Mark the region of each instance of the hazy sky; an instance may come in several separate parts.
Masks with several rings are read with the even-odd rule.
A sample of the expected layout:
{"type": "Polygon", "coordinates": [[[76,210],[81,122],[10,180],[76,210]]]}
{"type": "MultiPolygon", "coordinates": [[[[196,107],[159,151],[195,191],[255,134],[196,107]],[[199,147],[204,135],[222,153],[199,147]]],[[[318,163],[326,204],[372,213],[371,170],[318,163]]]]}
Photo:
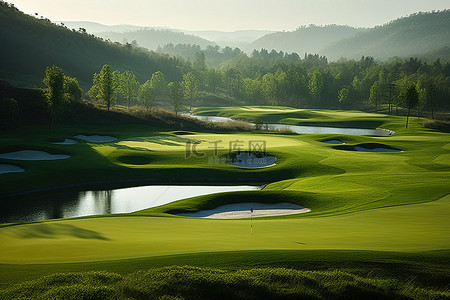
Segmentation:
{"type": "Polygon", "coordinates": [[[362,27],[370,27],[383,24],[393,19],[420,11],[442,10],[450,8],[450,0],[298,0],[152,0],[5,0],[13,3],[21,10],[30,14],[38,13],[54,21],[58,20],[75,21],[91,21],[109,25],[126,24],[145,26],[158,26],[192,30],[214,30],[231,31],[244,29],[292,30],[301,25],[315,24],[319,25],[332,24],[343,24],[362,27]]]}

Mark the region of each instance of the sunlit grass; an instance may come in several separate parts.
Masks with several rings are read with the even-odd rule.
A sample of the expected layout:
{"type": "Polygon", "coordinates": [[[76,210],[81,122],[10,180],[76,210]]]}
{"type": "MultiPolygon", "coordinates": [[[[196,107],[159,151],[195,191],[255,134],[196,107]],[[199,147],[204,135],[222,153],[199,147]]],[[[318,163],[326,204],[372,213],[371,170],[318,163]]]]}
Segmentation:
{"type": "MultiPolygon", "coordinates": [[[[424,128],[414,121],[405,130],[403,117],[339,111],[303,110],[279,107],[245,107],[241,108],[215,108],[215,114],[256,118],[262,121],[299,120],[348,124],[369,124],[376,121],[382,127],[396,131],[396,135],[385,137],[330,135],[293,135],[254,133],[221,134],[201,132],[173,132],[146,126],[127,126],[60,128],[51,132],[42,128],[26,128],[2,134],[2,151],[30,148],[73,155],[64,162],[12,162],[26,169],[26,173],[2,175],[2,192],[21,191],[25,185],[29,189],[87,181],[152,178],[180,182],[185,178],[196,178],[205,182],[212,179],[235,180],[246,183],[249,178],[270,184],[262,191],[224,193],[197,197],[142,211],[118,216],[89,217],[72,220],[47,221],[0,227],[0,239],[4,245],[0,250],[0,268],[6,271],[0,276],[13,283],[57,272],[59,264],[77,263],[77,270],[104,270],[102,266],[114,264],[119,271],[127,268],[125,259],[151,259],[158,267],[167,263],[166,256],[198,255],[183,263],[200,266],[210,254],[231,251],[246,258],[241,264],[245,267],[253,259],[243,253],[261,250],[260,263],[270,267],[288,258],[276,259],[278,251],[361,251],[367,255],[367,261],[377,261],[381,252],[391,259],[399,252],[415,258],[416,253],[449,249],[450,222],[448,216],[450,204],[448,183],[449,179],[448,154],[450,139],[447,134],[424,128]],[[250,235],[249,220],[206,220],[172,216],[172,212],[206,210],[223,204],[250,201],[267,203],[292,202],[310,208],[311,212],[299,215],[252,220],[254,233],[250,235]],[[207,158],[214,155],[213,142],[220,140],[219,158],[229,153],[229,142],[241,141],[246,151],[250,140],[265,140],[268,154],[277,156],[276,166],[253,170],[220,163],[210,163],[207,158]],[[48,139],[72,137],[77,134],[99,134],[116,136],[120,141],[104,144],[84,143],[68,146],[49,144],[48,139]],[[326,139],[340,139],[349,147],[366,143],[376,143],[404,151],[400,153],[368,153],[342,150],[335,145],[321,143],[326,139]],[[205,153],[205,157],[192,156],[186,159],[186,141],[198,142],[197,150],[205,153]]],[[[413,284],[403,289],[390,289],[389,294],[408,296],[404,289],[431,297],[444,295],[439,283],[433,293],[413,284]]],[[[424,265],[424,259],[411,258],[418,269],[432,273],[437,269],[424,265]]],[[[224,268],[233,260],[210,259],[207,266],[224,268]]],[[[45,293],[58,293],[50,283],[45,293]]],[[[107,286],[104,291],[116,293],[116,286],[107,286]]],[[[64,270],[74,270],[75,266],[65,266],[64,270]]],[[[136,264],[133,268],[146,269],[136,264]]],[[[92,289],[93,294],[103,291],[92,289]]],[[[392,285],[398,284],[386,278],[392,285]]],[[[207,113],[214,109],[203,109],[207,113]]],[[[423,254],[425,258],[433,255],[423,254]]]]}

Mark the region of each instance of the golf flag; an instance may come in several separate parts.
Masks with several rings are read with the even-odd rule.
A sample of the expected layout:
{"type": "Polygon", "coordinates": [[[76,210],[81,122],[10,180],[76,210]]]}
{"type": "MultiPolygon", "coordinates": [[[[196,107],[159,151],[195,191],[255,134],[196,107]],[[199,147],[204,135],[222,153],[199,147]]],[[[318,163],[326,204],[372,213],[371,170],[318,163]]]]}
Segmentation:
{"type": "Polygon", "coordinates": [[[253,208],[252,204],[250,209],[251,213],[251,236],[253,234],[252,221],[253,212],[253,208]]]}

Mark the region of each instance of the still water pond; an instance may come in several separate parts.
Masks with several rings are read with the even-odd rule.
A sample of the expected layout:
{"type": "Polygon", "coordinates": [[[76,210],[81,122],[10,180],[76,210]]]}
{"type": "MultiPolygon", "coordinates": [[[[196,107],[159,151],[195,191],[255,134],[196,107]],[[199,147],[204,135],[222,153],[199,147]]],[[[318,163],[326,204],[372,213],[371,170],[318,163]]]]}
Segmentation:
{"type": "Polygon", "coordinates": [[[258,186],[193,186],[159,185],[137,187],[99,191],[68,192],[50,193],[38,196],[29,196],[18,199],[1,199],[0,204],[0,223],[19,222],[23,222],[50,219],[78,217],[83,216],[122,213],[127,213],[158,206],[182,199],[197,196],[222,192],[257,190],[262,188],[258,186]]]}
{"type": "MultiPolygon", "coordinates": [[[[264,124],[270,130],[281,130],[286,129],[290,130],[295,133],[304,134],[334,134],[353,135],[388,136],[392,134],[392,131],[387,131],[375,129],[346,128],[333,127],[321,126],[302,126],[298,125],[278,124],[264,124]]],[[[225,117],[211,116],[202,116],[189,114],[188,116],[204,121],[217,122],[223,122],[234,121],[233,119],[225,117]]]]}

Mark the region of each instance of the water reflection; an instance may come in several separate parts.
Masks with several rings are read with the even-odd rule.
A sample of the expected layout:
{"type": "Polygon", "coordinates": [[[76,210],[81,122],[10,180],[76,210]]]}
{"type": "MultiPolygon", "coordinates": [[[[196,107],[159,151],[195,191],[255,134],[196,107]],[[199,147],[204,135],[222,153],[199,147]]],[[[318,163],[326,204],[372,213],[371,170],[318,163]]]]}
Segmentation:
{"type": "MultiPolygon", "coordinates": [[[[347,128],[334,127],[312,126],[290,125],[286,124],[264,124],[267,129],[272,130],[283,130],[288,129],[295,133],[304,134],[333,134],[356,135],[364,135],[385,136],[393,135],[393,131],[389,131],[374,129],[347,128]]],[[[233,119],[225,117],[211,116],[201,116],[197,115],[187,114],[189,116],[200,120],[214,122],[223,122],[234,121],[233,119]]]]}
{"type": "Polygon", "coordinates": [[[19,198],[3,199],[0,202],[0,223],[19,222],[23,222],[50,219],[77,217],[91,215],[99,215],[132,212],[169,203],[178,200],[191,197],[221,192],[252,190],[257,190],[261,188],[257,186],[188,186],[162,185],[155,185],[111,190],[72,192],[74,191],[48,193],[37,196],[28,196],[19,198]]]}

